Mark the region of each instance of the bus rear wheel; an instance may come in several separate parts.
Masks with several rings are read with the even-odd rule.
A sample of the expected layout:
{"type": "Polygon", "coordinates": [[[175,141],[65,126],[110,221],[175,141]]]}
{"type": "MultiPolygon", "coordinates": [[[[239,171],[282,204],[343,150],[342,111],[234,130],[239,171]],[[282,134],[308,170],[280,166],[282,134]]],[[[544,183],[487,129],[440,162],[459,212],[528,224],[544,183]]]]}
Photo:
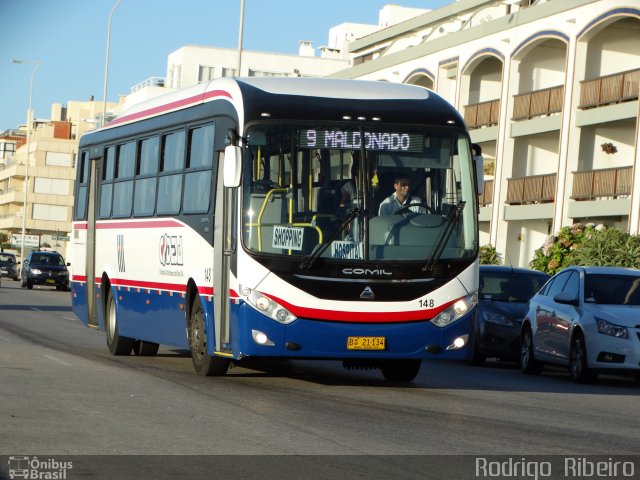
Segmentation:
{"type": "Polygon", "coordinates": [[[109,290],[106,305],[105,319],[106,323],[106,340],[108,348],[112,355],[129,355],[133,349],[134,343],[134,339],[119,335],[118,320],[117,305],[110,289],[109,290]]]}
{"type": "Polygon", "coordinates": [[[391,382],[411,382],[416,378],[421,366],[421,360],[417,360],[411,359],[407,360],[403,359],[396,359],[392,360],[386,360],[381,363],[380,369],[385,379],[391,382]]]}
{"type": "Polygon", "coordinates": [[[145,340],[136,340],[133,346],[133,353],[137,356],[155,356],[160,348],[158,343],[143,341],[145,340]]]}
{"type": "Polygon", "coordinates": [[[222,376],[226,374],[229,368],[230,360],[226,358],[210,355],[207,353],[206,329],[201,301],[199,296],[195,296],[188,324],[188,337],[193,365],[198,374],[204,376],[222,376]]]}

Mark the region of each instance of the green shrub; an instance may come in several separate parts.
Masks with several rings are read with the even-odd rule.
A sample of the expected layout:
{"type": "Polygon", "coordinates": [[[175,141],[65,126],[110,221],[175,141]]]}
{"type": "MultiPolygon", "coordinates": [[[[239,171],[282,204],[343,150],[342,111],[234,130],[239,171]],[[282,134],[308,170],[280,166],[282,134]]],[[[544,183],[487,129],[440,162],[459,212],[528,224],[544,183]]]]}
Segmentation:
{"type": "Polygon", "coordinates": [[[479,256],[480,264],[489,265],[501,265],[502,263],[501,259],[494,246],[488,244],[486,245],[480,246],[479,252],[479,256]]]}
{"type": "Polygon", "coordinates": [[[572,258],[573,252],[581,246],[585,239],[589,237],[598,230],[604,228],[603,226],[596,226],[592,224],[583,225],[578,223],[571,226],[562,227],[555,236],[551,235],[547,237],[543,246],[534,252],[534,257],[529,264],[530,268],[545,272],[552,275],[558,272],[568,266],[574,264],[572,258]]]}
{"type": "Polygon", "coordinates": [[[574,265],[591,266],[615,266],[640,268],[640,237],[626,233],[616,228],[608,228],[603,225],[584,224],[575,224],[569,227],[562,227],[556,236],[548,236],[542,248],[535,251],[533,260],[529,263],[530,267],[553,275],[568,266],[574,265]]]}
{"type": "Polygon", "coordinates": [[[604,228],[606,229],[596,230],[589,238],[585,239],[580,248],[575,250],[572,255],[572,265],[614,266],[621,267],[640,268],[640,237],[636,235],[632,235],[615,228],[604,228]]]}

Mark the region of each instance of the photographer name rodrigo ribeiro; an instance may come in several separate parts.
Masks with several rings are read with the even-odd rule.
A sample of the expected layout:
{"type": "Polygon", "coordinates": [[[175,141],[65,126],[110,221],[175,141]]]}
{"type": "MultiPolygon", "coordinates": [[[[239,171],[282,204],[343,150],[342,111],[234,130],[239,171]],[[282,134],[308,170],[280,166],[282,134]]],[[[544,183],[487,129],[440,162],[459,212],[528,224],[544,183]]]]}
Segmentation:
{"type": "Polygon", "coordinates": [[[477,457],[475,461],[475,477],[507,477],[539,479],[549,477],[553,474],[563,474],[567,478],[599,478],[610,479],[631,478],[635,477],[635,462],[626,460],[616,460],[610,457],[605,460],[590,460],[586,457],[563,457],[561,466],[555,462],[532,460],[522,457],[517,459],[511,458],[504,460],[491,460],[485,457],[477,457]]]}

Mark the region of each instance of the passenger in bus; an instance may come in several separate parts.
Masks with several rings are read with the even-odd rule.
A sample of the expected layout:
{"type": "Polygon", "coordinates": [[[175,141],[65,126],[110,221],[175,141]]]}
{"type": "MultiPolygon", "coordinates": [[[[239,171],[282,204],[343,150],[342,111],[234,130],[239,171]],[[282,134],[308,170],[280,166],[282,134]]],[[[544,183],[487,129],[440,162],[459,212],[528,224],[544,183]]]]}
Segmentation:
{"type": "Polygon", "coordinates": [[[424,213],[426,212],[425,208],[419,205],[424,204],[418,196],[409,196],[410,182],[409,178],[403,175],[397,175],[394,180],[394,192],[388,197],[382,201],[379,207],[378,215],[392,215],[399,211],[403,207],[410,205],[409,210],[416,213],[424,213]]]}
{"type": "Polygon", "coordinates": [[[342,185],[340,191],[340,197],[339,206],[340,208],[349,209],[354,207],[355,205],[354,201],[356,197],[356,178],[358,174],[358,167],[359,165],[357,156],[352,153],[352,162],[350,172],[351,176],[342,185]]]}

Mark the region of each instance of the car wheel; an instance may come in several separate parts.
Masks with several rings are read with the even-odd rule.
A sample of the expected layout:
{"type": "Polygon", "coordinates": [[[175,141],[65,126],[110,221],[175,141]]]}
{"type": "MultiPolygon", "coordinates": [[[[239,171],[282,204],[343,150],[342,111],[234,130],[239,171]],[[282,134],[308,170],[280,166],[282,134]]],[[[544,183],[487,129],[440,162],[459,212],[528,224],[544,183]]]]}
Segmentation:
{"type": "Polygon", "coordinates": [[[105,315],[106,329],[106,341],[110,352],[114,355],[128,355],[131,353],[134,343],[134,339],[128,337],[120,336],[118,326],[118,320],[117,305],[110,289],[107,298],[105,315]]]}
{"type": "Polygon", "coordinates": [[[386,360],[381,364],[380,369],[385,379],[386,380],[392,382],[410,382],[414,380],[418,373],[421,366],[421,360],[410,360],[398,359],[396,360],[386,360]]]}
{"type": "Polygon", "coordinates": [[[188,336],[192,360],[195,369],[198,374],[204,376],[224,376],[227,372],[231,361],[227,358],[209,355],[207,350],[206,329],[201,301],[197,294],[194,299],[188,323],[188,336]]]}
{"type": "Polygon", "coordinates": [[[472,353],[471,357],[468,362],[470,365],[479,366],[483,366],[486,360],[486,356],[482,352],[480,346],[479,339],[479,335],[480,334],[476,333],[473,345],[472,346],[472,353]]]}
{"type": "Polygon", "coordinates": [[[569,370],[572,381],[579,383],[592,383],[598,376],[588,367],[587,360],[587,352],[584,338],[581,332],[577,331],[573,338],[571,345],[569,370]]]}
{"type": "Polygon", "coordinates": [[[543,365],[534,358],[534,349],[533,345],[532,332],[530,327],[526,326],[523,330],[521,340],[521,346],[520,367],[522,372],[526,374],[538,374],[543,370],[543,365]]]}

